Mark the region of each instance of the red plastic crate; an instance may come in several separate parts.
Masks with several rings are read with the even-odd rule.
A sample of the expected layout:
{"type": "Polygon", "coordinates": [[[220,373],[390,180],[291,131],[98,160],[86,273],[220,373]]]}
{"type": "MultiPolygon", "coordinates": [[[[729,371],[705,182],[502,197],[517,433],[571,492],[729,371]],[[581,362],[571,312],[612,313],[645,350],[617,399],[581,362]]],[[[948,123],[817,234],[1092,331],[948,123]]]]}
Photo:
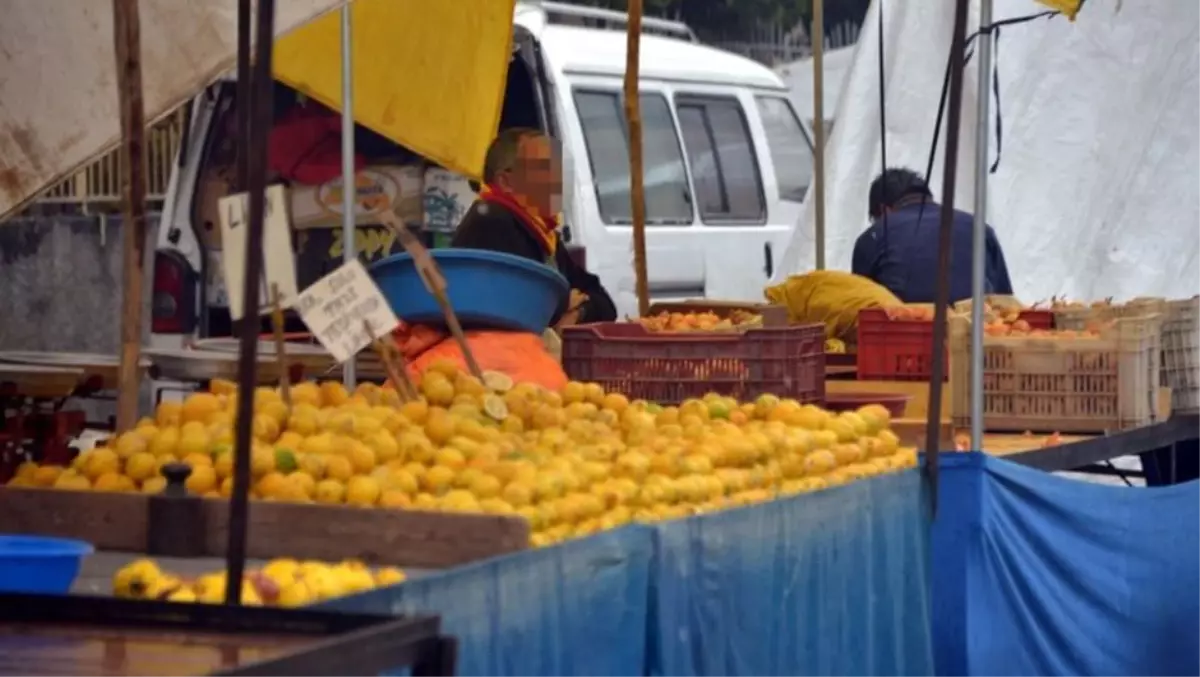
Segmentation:
{"type": "MultiPolygon", "coordinates": [[[[917,320],[892,320],[884,309],[873,308],[860,311],[857,332],[858,342],[857,364],[859,380],[914,381],[929,381],[932,370],[932,354],[933,322],[917,320]]],[[[1052,329],[1054,325],[1054,312],[1042,310],[1028,310],[1020,312],[1020,318],[1026,321],[1032,329],[1052,329]]],[[[949,373],[949,358],[947,350],[943,373],[948,380],[949,373]]]]}
{"type": "Polygon", "coordinates": [[[742,332],[699,333],[653,333],[636,323],[600,323],[564,329],[562,359],[566,374],[573,380],[600,383],[606,390],[619,392],[632,399],[642,399],[662,404],[674,404],[712,392],[746,401],[766,393],[819,404],[824,400],[824,325],[753,329],[742,332]]]}

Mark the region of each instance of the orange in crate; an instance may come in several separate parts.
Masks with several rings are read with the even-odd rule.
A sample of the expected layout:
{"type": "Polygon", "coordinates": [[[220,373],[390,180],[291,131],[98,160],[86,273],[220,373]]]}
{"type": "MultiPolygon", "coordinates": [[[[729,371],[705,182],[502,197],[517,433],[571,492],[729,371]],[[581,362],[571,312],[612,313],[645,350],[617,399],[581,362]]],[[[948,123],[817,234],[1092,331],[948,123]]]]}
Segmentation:
{"type": "Polygon", "coordinates": [[[674,404],[712,392],[746,401],[764,393],[793,398],[803,402],[821,403],[824,398],[824,326],[820,325],[751,329],[741,332],[694,332],[678,333],[650,332],[638,323],[601,323],[563,329],[563,368],[572,380],[600,383],[606,390],[619,392],[632,399],[642,399],[662,404],[674,404]]]}

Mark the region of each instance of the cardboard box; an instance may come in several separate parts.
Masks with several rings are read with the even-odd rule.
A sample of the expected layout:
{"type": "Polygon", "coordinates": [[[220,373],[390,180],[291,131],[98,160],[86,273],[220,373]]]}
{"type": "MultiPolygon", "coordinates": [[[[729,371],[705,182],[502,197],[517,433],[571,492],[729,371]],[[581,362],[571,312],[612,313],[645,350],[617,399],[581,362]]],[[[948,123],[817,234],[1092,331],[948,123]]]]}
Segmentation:
{"type": "MultiPolygon", "coordinates": [[[[421,166],[389,166],[370,166],[356,174],[356,198],[355,221],[358,226],[380,224],[378,215],[385,210],[391,210],[406,224],[422,224],[425,218],[422,201],[424,175],[421,166]]],[[[342,227],[342,178],[339,176],[318,186],[292,185],[290,192],[291,217],[294,229],[327,228],[342,227]]]]}

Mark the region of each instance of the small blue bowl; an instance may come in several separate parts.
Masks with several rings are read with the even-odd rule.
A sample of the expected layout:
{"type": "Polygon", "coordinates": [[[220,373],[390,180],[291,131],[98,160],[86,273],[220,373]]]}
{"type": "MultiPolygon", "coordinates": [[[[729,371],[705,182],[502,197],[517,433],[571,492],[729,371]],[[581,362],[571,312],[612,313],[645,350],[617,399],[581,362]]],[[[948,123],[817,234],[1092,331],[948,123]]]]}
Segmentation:
{"type": "Polygon", "coordinates": [[[63,594],[68,593],[80,570],[83,558],[95,551],[90,543],[76,540],[22,535],[0,534],[0,592],[43,594],[63,594]]]}
{"type": "MultiPolygon", "coordinates": [[[[569,294],[569,285],[562,275],[548,266],[517,256],[477,249],[439,249],[430,252],[447,282],[447,296],[461,324],[469,328],[493,328],[541,334],[549,325],[558,310],[566,305],[569,294]]],[[[445,326],[444,316],[434,297],[425,289],[409,254],[397,254],[370,265],[370,272],[397,316],[409,323],[445,326]]]]}

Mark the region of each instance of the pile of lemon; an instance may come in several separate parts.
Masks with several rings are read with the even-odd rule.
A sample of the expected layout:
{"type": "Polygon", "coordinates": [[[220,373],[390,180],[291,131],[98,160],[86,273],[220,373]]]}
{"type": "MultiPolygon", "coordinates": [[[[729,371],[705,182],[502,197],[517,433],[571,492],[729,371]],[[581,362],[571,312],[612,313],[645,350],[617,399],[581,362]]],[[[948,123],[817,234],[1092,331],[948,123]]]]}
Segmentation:
{"type": "MultiPolygon", "coordinates": [[[[242,605],[297,607],[403,582],[408,577],[402,569],[386,567],[372,570],[356,560],[348,560],[335,564],[312,561],[299,562],[291,559],[275,559],[258,569],[248,571],[243,577],[240,595],[242,605]]],[[[113,594],[121,598],[168,601],[183,603],[224,603],[228,576],[224,571],[208,573],[189,581],[163,570],[151,559],[138,559],[119,569],[112,578],[113,594]]]]}
{"type": "MultiPolygon", "coordinates": [[[[596,384],[571,382],[557,392],[488,372],[481,381],[461,371],[451,362],[436,363],[419,379],[420,398],[404,402],[393,389],[363,383],[351,394],[339,382],[301,383],[290,387],[290,408],[275,387],[255,390],[251,467],[254,499],[515,515],[528,519],[537,546],[638,521],[656,521],[812,491],[916,465],[916,450],[900,448],[886,409],[875,404],[839,414],[766,394],[747,404],[714,394],[665,407],[606,391],[596,384]]],[[[238,396],[232,383],[219,382],[179,403],[163,402],[154,416],[102,446],[80,454],[69,468],[23,465],[9,485],[104,491],[160,492],[166,483],[159,471],[164,463],[180,461],[192,467],[186,488],[198,495],[226,498],[232,492],[234,415],[238,396]]]]}

